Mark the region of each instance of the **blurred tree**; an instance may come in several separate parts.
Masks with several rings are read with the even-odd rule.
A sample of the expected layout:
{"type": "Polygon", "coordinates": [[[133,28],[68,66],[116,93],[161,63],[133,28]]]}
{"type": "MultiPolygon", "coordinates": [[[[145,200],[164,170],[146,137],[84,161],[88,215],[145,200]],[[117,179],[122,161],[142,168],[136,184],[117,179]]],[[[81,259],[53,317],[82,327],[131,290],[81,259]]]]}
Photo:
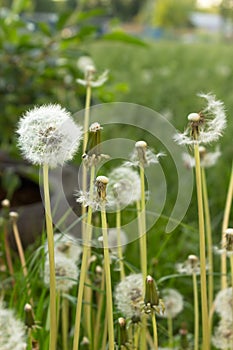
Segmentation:
{"type": "Polygon", "coordinates": [[[190,12],[195,9],[196,0],[157,0],[155,5],[154,22],[155,25],[160,27],[167,28],[174,28],[187,27],[191,26],[189,16],[190,12]]]}
{"type": "Polygon", "coordinates": [[[229,19],[233,20],[233,0],[222,0],[219,7],[220,9],[220,13],[225,19],[229,19]]]}

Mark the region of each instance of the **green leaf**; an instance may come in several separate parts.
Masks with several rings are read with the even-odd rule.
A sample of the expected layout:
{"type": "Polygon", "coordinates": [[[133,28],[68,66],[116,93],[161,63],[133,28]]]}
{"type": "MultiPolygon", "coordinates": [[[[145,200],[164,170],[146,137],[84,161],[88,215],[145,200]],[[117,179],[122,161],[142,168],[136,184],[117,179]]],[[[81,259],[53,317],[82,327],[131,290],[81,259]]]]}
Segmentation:
{"type": "Polygon", "coordinates": [[[108,33],[102,36],[102,38],[103,40],[118,41],[140,46],[147,47],[148,45],[147,43],[140,39],[134,36],[132,36],[122,31],[113,31],[115,32],[108,33]]]}

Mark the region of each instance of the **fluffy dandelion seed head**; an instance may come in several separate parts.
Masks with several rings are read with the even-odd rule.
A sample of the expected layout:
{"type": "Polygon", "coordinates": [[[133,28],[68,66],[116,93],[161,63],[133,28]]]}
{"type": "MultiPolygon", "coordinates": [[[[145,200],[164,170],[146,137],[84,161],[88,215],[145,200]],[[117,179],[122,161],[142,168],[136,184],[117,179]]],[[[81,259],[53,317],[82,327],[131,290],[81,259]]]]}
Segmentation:
{"type": "Polygon", "coordinates": [[[132,274],[128,276],[124,279],[116,286],[115,291],[115,302],[118,310],[127,318],[135,320],[139,320],[142,312],[142,307],[144,303],[143,296],[143,278],[141,273],[137,274],[132,274]]]}
{"type": "Polygon", "coordinates": [[[206,144],[218,140],[226,127],[226,118],[224,106],[222,101],[216,100],[215,96],[211,94],[199,94],[199,96],[205,99],[207,104],[205,108],[199,113],[191,113],[188,117],[190,124],[186,130],[182,133],[177,133],[174,137],[174,141],[181,145],[191,145],[195,143],[201,143],[206,144]]]}
{"type": "Polygon", "coordinates": [[[79,70],[83,72],[85,75],[87,71],[91,69],[95,71],[95,67],[94,62],[90,56],[82,56],[78,59],[77,64],[77,66],[79,70]]]}
{"type": "MultiPolygon", "coordinates": [[[[200,265],[199,258],[195,255],[191,255],[193,254],[189,255],[187,260],[183,263],[180,263],[176,264],[176,268],[178,272],[178,273],[183,274],[192,275],[193,273],[198,274],[200,274],[200,265]]],[[[206,267],[207,269],[207,266],[206,267]]]]}
{"type": "MultiPolygon", "coordinates": [[[[58,233],[54,235],[54,247],[55,257],[59,255],[65,256],[66,257],[74,261],[74,262],[78,262],[80,258],[80,255],[82,251],[82,248],[77,239],[69,234],[59,233],[58,233]]],[[[48,254],[48,243],[46,240],[44,248],[46,254],[48,254]]]]}
{"type": "MultiPolygon", "coordinates": [[[[108,246],[112,253],[116,255],[117,255],[118,249],[117,250],[118,244],[118,238],[117,233],[118,235],[118,230],[115,228],[110,228],[108,231],[108,246]]],[[[125,249],[125,248],[128,242],[128,239],[125,231],[121,229],[120,230],[120,238],[122,250],[124,253],[125,249]]],[[[103,242],[103,236],[102,236],[98,238],[99,243],[100,242],[103,242]]]]}
{"type": "Polygon", "coordinates": [[[165,311],[163,315],[162,316],[166,318],[173,318],[177,316],[183,309],[183,297],[177,290],[168,288],[169,289],[164,289],[162,293],[163,295],[163,299],[165,307],[165,311]]]}
{"type": "Polygon", "coordinates": [[[135,143],[135,147],[137,148],[141,148],[146,149],[147,147],[147,143],[144,141],[138,141],[135,143]]]}
{"type": "MultiPolygon", "coordinates": [[[[55,257],[55,266],[56,286],[57,290],[61,292],[68,292],[73,286],[77,284],[78,275],[79,273],[78,268],[73,260],[61,255],[59,255],[55,257]]],[[[47,259],[45,263],[44,270],[44,281],[45,285],[49,286],[50,281],[50,277],[49,260],[47,259]]]]}
{"type": "Polygon", "coordinates": [[[108,177],[104,176],[100,175],[102,176],[98,176],[96,179],[97,184],[98,183],[103,183],[101,184],[107,185],[109,181],[108,177]]]}
{"type": "Polygon", "coordinates": [[[108,197],[110,201],[114,203],[122,206],[126,206],[134,203],[140,199],[141,195],[141,184],[139,174],[134,170],[125,166],[121,166],[116,168],[109,174],[108,197]]]}
{"type": "Polygon", "coordinates": [[[124,166],[128,167],[129,166],[141,166],[145,167],[150,165],[153,164],[157,164],[159,161],[159,157],[161,157],[165,155],[166,154],[159,152],[161,153],[156,154],[150,149],[145,141],[137,141],[135,145],[135,149],[134,150],[130,156],[130,161],[124,163],[124,166]]]}
{"type": "Polygon", "coordinates": [[[232,322],[233,320],[233,314],[232,310],[233,306],[232,292],[232,288],[225,288],[217,293],[215,300],[214,299],[215,310],[219,315],[222,319],[232,322]]]}
{"type": "Polygon", "coordinates": [[[13,311],[5,308],[1,300],[0,301],[0,350],[26,350],[27,346],[25,340],[25,328],[24,324],[20,320],[16,318],[13,311]]]}
{"type": "MultiPolygon", "coordinates": [[[[221,153],[218,147],[216,148],[214,152],[207,152],[206,148],[202,146],[200,146],[199,149],[200,157],[201,167],[206,168],[208,168],[214,166],[217,162],[221,155],[221,153]]],[[[189,168],[187,169],[195,167],[195,158],[193,157],[188,153],[182,153],[182,157],[185,167],[189,168]]]]}
{"type": "Polygon", "coordinates": [[[215,328],[214,333],[211,340],[212,340],[212,344],[218,349],[225,349],[227,350],[232,348],[233,340],[233,334],[232,321],[221,319],[217,327],[215,328]]]}
{"type": "Polygon", "coordinates": [[[78,149],[82,136],[82,128],[76,124],[71,117],[70,113],[57,104],[45,105],[39,107],[35,107],[31,110],[27,111],[25,115],[20,119],[17,132],[19,136],[18,141],[18,145],[26,159],[34,164],[41,165],[46,164],[53,168],[59,165],[63,165],[65,161],[71,160],[78,149]]]}

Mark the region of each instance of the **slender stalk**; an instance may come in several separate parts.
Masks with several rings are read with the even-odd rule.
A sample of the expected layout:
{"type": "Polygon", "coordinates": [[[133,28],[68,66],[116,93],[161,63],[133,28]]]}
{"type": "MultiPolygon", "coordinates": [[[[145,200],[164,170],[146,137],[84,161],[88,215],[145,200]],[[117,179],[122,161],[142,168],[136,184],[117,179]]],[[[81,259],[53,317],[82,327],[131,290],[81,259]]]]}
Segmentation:
{"type": "Polygon", "coordinates": [[[213,258],[212,247],[213,245],[212,240],[212,236],[211,223],[209,207],[208,194],[205,170],[203,167],[201,171],[202,173],[202,178],[203,196],[203,200],[205,216],[206,231],[207,245],[207,249],[208,269],[208,304],[209,310],[211,309],[213,301],[214,290],[213,267],[213,258]]]}
{"type": "Polygon", "coordinates": [[[33,344],[32,333],[32,329],[30,328],[28,328],[28,339],[27,343],[28,345],[27,350],[33,350],[33,344]]]}
{"type": "Polygon", "coordinates": [[[116,213],[116,220],[117,238],[117,245],[118,255],[120,267],[120,275],[122,281],[125,277],[124,265],[123,261],[123,257],[121,241],[121,221],[121,212],[119,206],[118,207],[116,213]]]}
{"type": "Polygon", "coordinates": [[[199,342],[199,314],[198,295],[198,290],[196,273],[194,271],[192,275],[193,282],[193,286],[194,302],[194,350],[198,350],[199,342]]]}
{"type": "Polygon", "coordinates": [[[139,343],[139,339],[140,327],[136,324],[134,325],[133,340],[133,348],[136,350],[138,350],[139,343]]]}
{"type": "MultiPolygon", "coordinates": [[[[108,325],[107,318],[107,313],[106,311],[104,326],[102,340],[101,350],[106,350],[107,334],[108,325]]],[[[109,349],[110,350],[110,346],[109,349]]],[[[112,349],[114,349],[113,347],[112,349]]]]}
{"type": "Polygon", "coordinates": [[[139,218],[140,222],[141,234],[139,239],[140,243],[140,248],[141,268],[143,277],[143,281],[145,281],[147,276],[147,250],[146,231],[146,227],[145,206],[145,185],[144,172],[144,168],[141,164],[140,168],[140,172],[141,190],[141,205],[140,216],[139,218]]]}
{"type": "Polygon", "coordinates": [[[44,191],[45,211],[46,225],[48,244],[49,259],[50,277],[50,337],[49,350],[56,350],[56,342],[57,336],[56,331],[57,327],[56,320],[56,288],[55,271],[54,248],[54,243],[53,226],[52,221],[51,208],[49,190],[49,182],[48,178],[49,170],[48,165],[43,165],[43,177],[44,191]]]}
{"type": "Polygon", "coordinates": [[[171,317],[168,317],[167,320],[168,330],[169,346],[171,348],[173,348],[173,322],[171,317]]]}
{"type": "Polygon", "coordinates": [[[110,265],[110,261],[108,245],[107,224],[105,207],[103,203],[101,210],[101,219],[103,236],[104,250],[104,269],[106,281],[106,295],[107,313],[108,333],[109,349],[114,349],[114,334],[113,315],[112,294],[111,280],[110,265]]]}
{"type": "Polygon", "coordinates": [[[198,208],[199,230],[200,267],[201,287],[201,299],[202,321],[202,328],[203,346],[203,350],[208,350],[210,345],[209,342],[209,327],[208,314],[207,297],[206,274],[206,268],[205,245],[205,230],[204,219],[203,202],[202,183],[201,174],[200,159],[199,148],[198,143],[195,143],[194,146],[195,165],[196,179],[196,184],[197,196],[198,208]]]}
{"type": "Polygon", "coordinates": [[[157,350],[158,350],[158,337],[157,330],[156,317],[154,312],[152,312],[152,316],[151,314],[152,320],[153,333],[154,349],[157,350]]]}
{"type": "Polygon", "coordinates": [[[102,272],[101,281],[101,288],[100,286],[101,292],[99,298],[97,302],[97,313],[95,322],[94,337],[95,340],[94,345],[94,350],[98,350],[99,340],[100,333],[101,317],[103,309],[104,296],[104,292],[105,280],[104,271],[102,272]]]}
{"type": "Polygon", "coordinates": [[[26,263],[24,252],[22,245],[21,240],[18,229],[17,223],[17,219],[12,217],[12,226],[13,232],[17,247],[22,268],[24,277],[25,277],[27,288],[28,297],[30,298],[30,302],[33,306],[32,294],[30,285],[28,277],[28,272],[27,268],[26,263]]]}
{"type": "Polygon", "coordinates": [[[7,265],[8,267],[9,273],[12,278],[12,285],[14,285],[14,281],[13,277],[14,275],[13,263],[12,262],[10,248],[8,239],[8,235],[7,222],[8,221],[4,220],[3,228],[4,242],[5,252],[7,265]]]}
{"type": "Polygon", "coordinates": [[[61,296],[61,292],[59,291],[57,291],[56,307],[57,313],[57,320],[56,318],[57,326],[57,335],[59,334],[59,330],[60,316],[60,306],[61,296]]]}
{"type": "MultiPolygon", "coordinates": [[[[87,221],[85,227],[86,237],[84,237],[83,244],[83,251],[80,275],[78,293],[77,300],[76,313],[75,320],[74,333],[73,346],[73,350],[78,350],[79,348],[79,338],[80,332],[81,318],[82,304],[84,288],[85,283],[88,264],[89,247],[91,236],[92,229],[91,225],[92,217],[92,208],[90,205],[88,208],[87,219],[87,221]]],[[[93,171],[91,172],[90,193],[93,193],[94,183],[94,179],[92,179],[93,175],[93,171]]]]}
{"type": "Polygon", "coordinates": [[[63,296],[62,297],[62,342],[63,346],[62,349],[64,350],[68,350],[68,328],[69,310],[69,303],[67,299],[63,296]]]}
{"type": "MultiPolygon", "coordinates": [[[[222,226],[222,247],[224,250],[226,242],[225,233],[225,232],[228,226],[230,214],[232,200],[233,194],[233,161],[232,164],[231,174],[227,195],[222,226]]],[[[227,257],[226,253],[222,253],[224,254],[221,254],[221,288],[222,290],[227,288],[227,257]]]]}

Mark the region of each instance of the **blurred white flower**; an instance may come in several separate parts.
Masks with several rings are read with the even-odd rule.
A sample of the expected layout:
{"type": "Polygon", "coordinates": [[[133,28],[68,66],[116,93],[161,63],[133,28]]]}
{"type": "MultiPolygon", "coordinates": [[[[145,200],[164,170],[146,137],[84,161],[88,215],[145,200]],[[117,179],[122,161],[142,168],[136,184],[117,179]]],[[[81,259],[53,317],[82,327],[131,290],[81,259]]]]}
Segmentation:
{"type": "Polygon", "coordinates": [[[115,203],[115,206],[119,205],[126,206],[132,204],[140,199],[141,195],[141,186],[140,177],[138,173],[134,170],[130,168],[123,166],[114,169],[109,175],[109,182],[107,192],[108,198],[110,202],[115,203]]]}
{"type": "MultiPolygon", "coordinates": [[[[118,247],[117,229],[115,228],[111,228],[109,229],[108,230],[108,247],[111,251],[113,254],[117,255],[118,251],[117,247],[118,247]]],[[[128,242],[128,239],[126,234],[124,230],[120,229],[120,239],[123,253],[128,242]]],[[[98,239],[99,242],[103,242],[103,236],[100,236],[98,239]]]]}
{"type": "MultiPolygon", "coordinates": [[[[187,260],[185,262],[176,264],[176,271],[177,269],[178,273],[183,274],[192,275],[193,273],[198,274],[200,274],[200,263],[198,257],[194,255],[189,255],[187,260]]],[[[206,269],[208,268],[206,265],[206,269]]]]}
{"type": "Polygon", "coordinates": [[[215,329],[214,331],[214,335],[212,337],[212,344],[218,349],[224,349],[228,350],[233,348],[233,334],[232,321],[221,319],[218,325],[215,329]]]}
{"type": "MultiPolygon", "coordinates": [[[[73,286],[77,284],[78,277],[79,273],[78,268],[74,261],[62,255],[59,255],[55,256],[55,269],[56,285],[56,289],[61,292],[68,292],[73,286]]],[[[50,280],[50,276],[49,261],[50,260],[46,259],[44,269],[44,281],[45,285],[49,286],[50,280]]]]}
{"type": "Polygon", "coordinates": [[[16,318],[13,311],[9,309],[5,308],[1,300],[0,301],[0,350],[26,350],[27,346],[26,342],[25,341],[25,327],[23,323],[23,322],[16,318]]]}
{"type": "Polygon", "coordinates": [[[65,161],[71,160],[78,149],[82,136],[82,128],[75,123],[71,117],[70,113],[60,106],[56,104],[54,105],[44,105],[39,107],[35,107],[31,110],[27,111],[23,117],[19,121],[17,132],[19,134],[18,145],[26,159],[34,164],[41,165],[46,164],[51,167],[55,167],[59,165],[63,165],[65,161]]]}
{"type": "Polygon", "coordinates": [[[143,296],[143,278],[141,273],[137,274],[132,274],[128,276],[117,285],[115,289],[115,301],[117,309],[127,318],[131,318],[135,322],[139,321],[142,313],[142,307],[144,303],[143,296]]]}
{"type": "Polygon", "coordinates": [[[125,166],[136,166],[134,167],[141,166],[146,167],[152,164],[156,164],[159,163],[159,158],[163,156],[165,156],[165,154],[160,152],[161,153],[156,154],[149,148],[148,147],[146,142],[144,141],[137,141],[135,145],[135,149],[134,150],[130,156],[130,161],[124,163],[125,166]]]}
{"type": "Polygon", "coordinates": [[[77,66],[80,71],[81,71],[86,75],[89,70],[92,69],[94,72],[95,70],[95,66],[94,62],[90,56],[82,56],[78,59],[77,64],[77,66]]]}
{"type": "MultiPolygon", "coordinates": [[[[54,249],[55,257],[59,255],[65,256],[66,257],[74,261],[74,262],[78,262],[80,258],[80,255],[82,251],[82,248],[77,239],[69,234],[60,233],[56,233],[54,236],[54,249]]],[[[45,245],[45,254],[49,253],[48,252],[48,243],[46,240],[45,245]]]]}
{"type": "MultiPolygon", "coordinates": [[[[199,149],[200,157],[201,167],[206,168],[214,166],[221,155],[221,153],[218,146],[214,152],[209,152],[202,146],[200,146],[199,149]]],[[[182,157],[185,167],[190,168],[196,167],[195,166],[195,158],[193,157],[188,153],[182,153],[182,157]]]]}
{"type": "Polygon", "coordinates": [[[204,98],[207,102],[207,106],[199,113],[192,113],[188,115],[189,125],[187,129],[182,133],[177,133],[174,137],[174,141],[181,145],[191,145],[195,143],[202,143],[206,144],[218,140],[226,127],[226,118],[224,106],[222,101],[216,100],[214,95],[210,94],[199,94],[200,97],[204,98]],[[195,141],[195,133],[197,138],[195,141]]]}
{"type": "Polygon", "coordinates": [[[233,300],[232,296],[233,294],[232,287],[228,288],[226,288],[218,292],[214,301],[215,310],[220,316],[224,320],[232,322],[233,320],[233,300]]]}
{"type": "Polygon", "coordinates": [[[183,297],[177,290],[169,288],[162,290],[163,301],[165,306],[165,310],[163,314],[160,316],[167,318],[173,318],[177,316],[183,309],[183,297]]]}
{"type": "Polygon", "coordinates": [[[105,70],[102,74],[97,77],[95,77],[96,70],[94,66],[92,65],[87,65],[84,73],[85,75],[84,79],[81,79],[79,78],[76,80],[78,84],[85,86],[89,86],[93,87],[93,88],[102,86],[108,79],[109,70],[105,70]]]}

